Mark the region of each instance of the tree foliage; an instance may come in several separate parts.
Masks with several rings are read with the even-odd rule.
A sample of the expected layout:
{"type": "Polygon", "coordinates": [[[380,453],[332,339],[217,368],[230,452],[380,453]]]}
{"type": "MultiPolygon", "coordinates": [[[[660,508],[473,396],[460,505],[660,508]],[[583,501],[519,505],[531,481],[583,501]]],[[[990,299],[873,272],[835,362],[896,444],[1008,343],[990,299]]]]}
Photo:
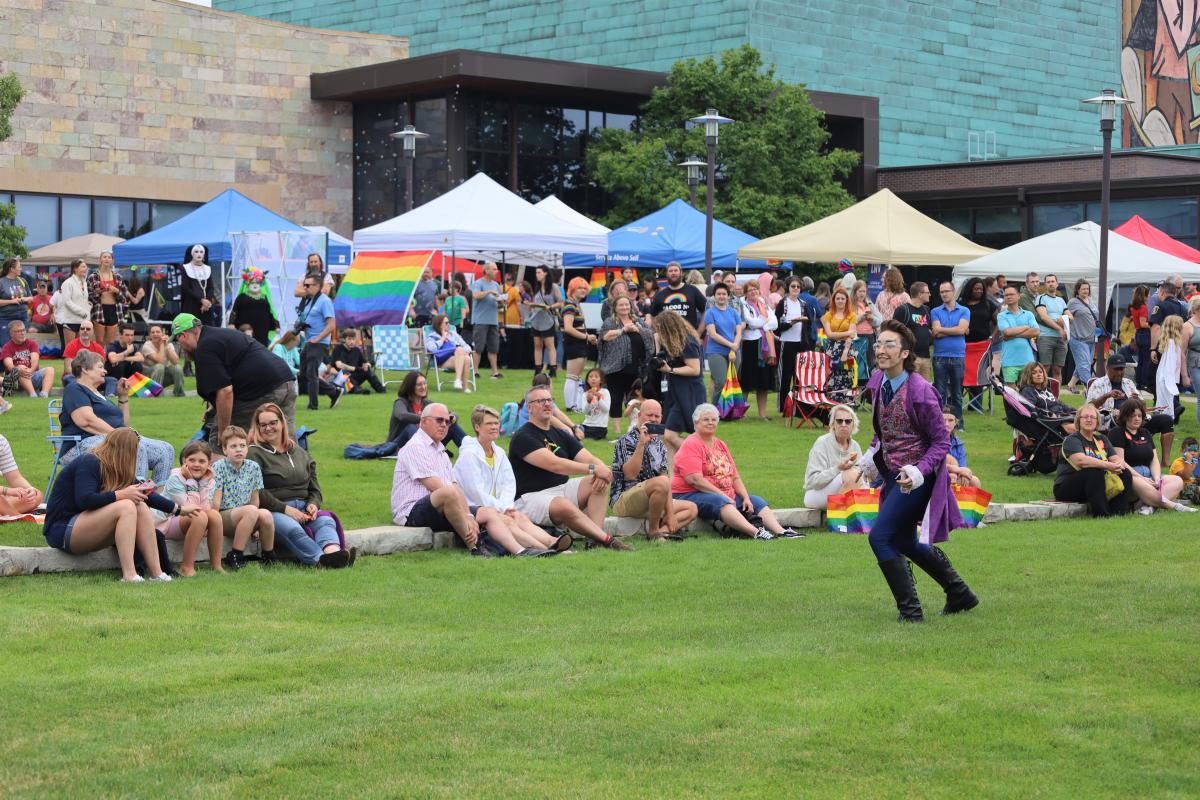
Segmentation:
{"type": "MultiPolygon", "coordinates": [[[[7,257],[11,256],[28,257],[28,249],[23,245],[26,232],[24,227],[15,225],[15,207],[11,204],[0,204],[0,256],[7,257]]],[[[17,76],[11,73],[0,75],[0,142],[8,139],[12,134],[11,117],[23,96],[23,90],[17,76]]]]}
{"type": "MultiPolygon", "coordinates": [[[[813,106],[802,86],[789,85],[774,77],[774,67],[764,67],[759,51],[748,45],[722,53],[719,64],[713,57],[675,62],[664,87],[657,89],[643,106],[635,131],[605,129],[588,149],[589,172],[600,186],[614,195],[615,205],[602,222],[611,226],[623,224],[658,209],[674,199],[689,197],[685,169],[676,165],[691,156],[706,157],[703,126],[685,126],[685,121],[711,108],[737,121],[720,127],[714,212],[721,220],[758,237],[771,236],[811,222],[849,206],[854,200],[839,182],[858,164],[858,153],[841,149],[824,150],[829,136],[822,123],[824,114],[813,106]]],[[[702,177],[697,199],[702,203],[707,189],[702,177]]]]}

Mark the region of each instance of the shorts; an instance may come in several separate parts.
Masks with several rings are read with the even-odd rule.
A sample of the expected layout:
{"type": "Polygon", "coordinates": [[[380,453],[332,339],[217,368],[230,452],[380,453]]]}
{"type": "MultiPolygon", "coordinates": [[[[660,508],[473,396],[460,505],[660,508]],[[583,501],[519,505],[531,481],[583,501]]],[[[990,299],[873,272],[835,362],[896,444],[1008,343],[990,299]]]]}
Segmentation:
{"type": "Polygon", "coordinates": [[[550,505],[553,500],[560,497],[565,498],[578,505],[579,490],[586,477],[581,476],[570,479],[562,484],[537,492],[527,493],[517,498],[516,503],[516,508],[526,514],[536,525],[545,526],[550,526],[554,524],[550,516],[550,505]]]}
{"type": "Polygon", "coordinates": [[[76,514],[65,522],[56,523],[45,535],[48,545],[71,554],[70,542],[73,529],[80,515],[76,514]]]}
{"type": "Polygon", "coordinates": [[[232,518],[232,509],[219,510],[223,528],[223,532],[225,536],[233,537],[236,529],[236,525],[232,518]]]}
{"type": "Polygon", "coordinates": [[[1023,370],[1025,366],[1002,366],[1002,379],[1005,384],[1015,384],[1019,381],[1020,374],[1023,370]]]}
{"type": "Polygon", "coordinates": [[[589,349],[586,340],[582,340],[566,334],[564,334],[564,358],[568,361],[582,358],[585,359],[589,356],[589,349]]]}
{"type": "Polygon", "coordinates": [[[180,516],[172,516],[160,524],[157,529],[167,540],[183,540],[185,537],[180,528],[180,516]]]}
{"type": "Polygon", "coordinates": [[[101,324],[107,326],[116,326],[118,322],[116,306],[112,304],[101,304],[101,324]]]}
{"type": "Polygon", "coordinates": [[[649,498],[643,484],[639,484],[624,491],[613,506],[613,512],[614,516],[646,519],[649,513],[649,498]]]}
{"type": "MultiPolygon", "coordinates": [[[[435,531],[455,531],[446,516],[434,506],[431,499],[431,495],[426,495],[416,502],[409,511],[404,524],[410,527],[427,527],[435,531]]],[[[468,505],[470,515],[475,516],[479,508],[478,506],[468,505]]]]}
{"type": "Polygon", "coordinates": [[[584,436],[588,439],[599,440],[606,440],[608,436],[608,428],[603,426],[597,426],[583,425],[584,436]]]}
{"type": "Polygon", "coordinates": [[[480,353],[496,353],[499,349],[499,329],[497,325],[476,324],[473,329],[473,338],[472,340],[474,351],[480,353]]]}
{"type": "Polygon", "coordinates": [[[1142,477],[1148,480],[1153,480],[1151,469],[1147,466],[1133,466],[1131,465],[1134,472],[1135,472],[1142,477]]]}
{"type": "Polygon", "coordinates": [[[548,338],[553,337],[557,331],[557,324],[552,322],[549,327],[544,329],[533,327],[531,329],[535,337],[548,338]]]}
{"type": "Polygon", "coordinates": [[[1038,357],[1038,363],[1050,366],[1064,366],[1066,362],[1067,346],[1065,341],[1061,337],[1041,336],[1037,339],[1038,357]]]}
{"type": "MultiPolygon", "coordinates": [[[[734,505],[735,509],[741,508],[734,500],[722,494],[703,492],[689,492],[685,493],[675,493],[673,497],[680,500],[687,500],[695,503],[698,509],[698,516],[710,522],[719,520],[722,509],[727,505],[734,505]]],[[[768,505],[764,499],[755,495],[751,494],[750,499],[756,514],[768,505]]]]}

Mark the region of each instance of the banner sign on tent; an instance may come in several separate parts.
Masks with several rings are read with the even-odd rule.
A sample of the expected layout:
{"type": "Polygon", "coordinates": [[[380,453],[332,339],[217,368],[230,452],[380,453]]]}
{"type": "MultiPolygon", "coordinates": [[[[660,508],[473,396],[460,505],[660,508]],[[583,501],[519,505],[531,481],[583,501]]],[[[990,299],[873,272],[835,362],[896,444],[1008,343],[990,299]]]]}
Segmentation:
{"type": "Polygon", "coordinates": [[[356,255],[334,301],[336,322],[339,327],[349,326],[398,325],[404,324],[412,294],[424,268],[429,264],[432,254],[427,251],[417,252],[361,252],[356,255]]]}
{"type": "Polygon", "coordinates": [[[232,290],[227,293],[230,304],[240,289],[243,272],[250,267],[256,267],[264,273],[271,293],[276,300],[274,304],[280,323],[280,331],[289,330],[296,317],[295,311],[298,301],[293,296],[294,283],[305,275],[307,264],[307,258],[310,253],[316,253],[326,260],[327,234],[302,231],[269,231],[265,232],[235,232],[230,234],[233,251],[233,259],[228,275],[232,290]]]}
{"type": "Polygon", "coordinates": [[[882,276],[888,265],[880,264],[867,264],[867,286],[869,299],[873,302],[882,290],[882,276]]]}

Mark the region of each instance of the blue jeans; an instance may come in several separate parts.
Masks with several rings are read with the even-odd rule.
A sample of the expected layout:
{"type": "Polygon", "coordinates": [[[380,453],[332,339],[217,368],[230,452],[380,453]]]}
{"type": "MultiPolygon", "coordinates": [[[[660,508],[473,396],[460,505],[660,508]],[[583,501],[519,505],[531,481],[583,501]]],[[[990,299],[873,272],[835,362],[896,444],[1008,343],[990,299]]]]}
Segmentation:
{"type": "Polygon", "coordinates": [[[930,547],[919,542],[918,527],[924,515],[931,496],[935,477],[927,475],[923,486],[906,494],[902,492],[890,471],[884,474],[879,512],[867,539],[878,561],[882,563],[904,556],[911,558],[915,555],[928,555],[930,547]]]}
{"type": "MultiPolygon", "coordinates": [[[[702,492],[674,493],[674,499],[687,500],[693,502],[697,505],[699,517],[709,521],[719,520],[722,509],[727,505],[733,505],[740,510],[740,499],[735,501],[722,494],[702,492]]],[[[764,499],[751,493],[750,499],[756,514],[768,505],[764,499]]]]}
{"type": "MultiPolygon", "coordinates": [[[[316,535],[316,540],[310,539],[300,523],[284,513],[274,512],[272,515],[275,523],[276,541],[284,544],[298,560],[309,565],[316,565],[326,546],[339,544],[336,526],[331,517],[318,517],[309,523],[316,535]]],[[[301,500],[287,501],[287,506],[303,510],[305,503],[301,500]]]]}
{"type": "Polygon", "coordinates": [[[961,426],[963,415],[962,402],[963,384],[965,368],[965,358],[959,357],[941,357],[935,356],[933,360],[934,386],[939,395],[944,406],[949,406],[953,411],[961,426]]]}
{"type": "Polygon", "coordinates": [[[1068,346],[1074,362],[1074,374],[1078,381],[1085,387],[1087,382],[1092,376],[1092,362],[1094,350],[1094,342],[1087,342],[1074,339],[1068,339],[1068,346]]]}

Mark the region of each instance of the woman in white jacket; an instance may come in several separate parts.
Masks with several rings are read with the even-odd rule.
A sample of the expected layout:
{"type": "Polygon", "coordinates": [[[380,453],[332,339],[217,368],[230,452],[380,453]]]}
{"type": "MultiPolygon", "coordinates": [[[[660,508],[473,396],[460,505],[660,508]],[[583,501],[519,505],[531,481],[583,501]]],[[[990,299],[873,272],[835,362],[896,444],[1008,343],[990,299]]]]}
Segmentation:
{"type": "Polygon", "coordinates": [[[514,524],[509,526],[513,536],[526,551],[539,551],[531,554],[546,555],[569,551],[573,541],[569,533],[554,537],[515,508],[516,481],[511,465],[504,451],[495,444],[500,432],[500,415],[495,409],[478,404],[472,411],[471,421],[476,437],[465,436],[460,446],[458,458],[454,468],[455,479],[471,506],[490,507],[505,514],[514,524]]]}
{"type": "Polygon", "coordinates": [[[808,508],[827,509],[829,495],[845,492],[861,486],[861,473],[856,464],[862,453],[861,447],[853,438],[859,427],[858,419],[851,406],[840,404],[833,407],[830,412],[829,432],[819,437],[811,448],[805,473],[805,487],[804,504],[808,508]]]}
{"type": "Polygon", "coordinates": [[[69,342],[76,338],[81,323],[90,319],[91,309],[86,283],[88,267],[84,259],[76,259],[71,263],[69,275],[62,281],[58,293],[58,299],[55,309],[55,319],[64,329],[65,342],[69,342]]]}

